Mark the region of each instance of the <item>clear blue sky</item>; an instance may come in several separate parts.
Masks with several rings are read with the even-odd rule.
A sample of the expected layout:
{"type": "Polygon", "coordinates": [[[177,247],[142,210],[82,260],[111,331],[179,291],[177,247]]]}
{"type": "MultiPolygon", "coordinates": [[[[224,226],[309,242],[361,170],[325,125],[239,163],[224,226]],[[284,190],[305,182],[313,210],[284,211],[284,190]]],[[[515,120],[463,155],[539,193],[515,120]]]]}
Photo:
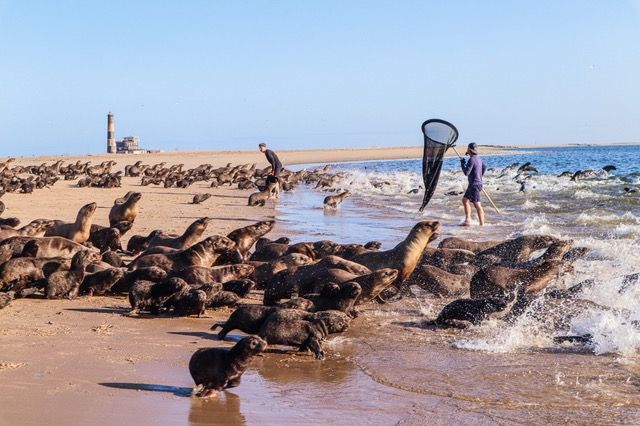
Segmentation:
{"type": "Polygon", "coordinates": [[[164,149],[254,149],[257,142],[267,141],[274,149],[422,144],[419,124],[426,118],[439,117],[452,121],[460,129],[462,142],[475,141],[481,144],[584,143],[640,141],[640,1],[537,0],[533,1],[96,1],[0,1],[0,155],[104,152],[107,111],[116,113],[116,136],[139,135],[145,147],[164,149]]]}

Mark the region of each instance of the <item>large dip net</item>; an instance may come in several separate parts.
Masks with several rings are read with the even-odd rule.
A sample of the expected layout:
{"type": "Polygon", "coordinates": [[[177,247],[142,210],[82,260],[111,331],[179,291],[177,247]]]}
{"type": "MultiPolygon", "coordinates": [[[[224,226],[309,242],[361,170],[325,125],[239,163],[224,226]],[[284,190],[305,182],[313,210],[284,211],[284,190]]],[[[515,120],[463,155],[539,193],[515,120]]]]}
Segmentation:
{"type": "Polygon", "coordinates": [[[455,145],[458,137],[458,131],[452,124],[446,121],[438,119],[431,119],[424,122],[421,127],[424,137],[424,146],[422,167],[425,192],[422,204],[419,210],[421,213],[434,194],[442,167],[444,155],[449,148],[455,145]]]}

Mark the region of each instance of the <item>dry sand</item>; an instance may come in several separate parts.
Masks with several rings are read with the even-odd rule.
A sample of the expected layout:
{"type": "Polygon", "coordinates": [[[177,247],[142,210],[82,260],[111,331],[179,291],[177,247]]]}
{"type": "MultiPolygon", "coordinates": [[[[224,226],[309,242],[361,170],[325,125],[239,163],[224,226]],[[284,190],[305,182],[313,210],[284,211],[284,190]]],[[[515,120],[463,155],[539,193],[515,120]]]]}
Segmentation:
{"type": "MultiPolygon", "coordinates": [[[[208,311],[206,318],[132,318],[125,316],[129,304],[125,298],[87,297],[71,301],[21,299],[0,311],[0,425],[47,424],[192,424],[293,423],[321,424],[334,417],[334,423],[365,423],[393,424],[403,419],[423,419],[422,414],[441,420],[455,412],[469,420],[477,420],[474,414],[453,410],[440,399],[421,397],[422,405],[417,407],[411,394],[377,384],[339,355],[333,355],[323,364],[299,355],[266,355],[260,362],[260,375],[251,367],[239,388],[206,402],[187,397],[192,383],[186,367],[191,354],[199,347],[232,344],[214,340],[207,329],[213,322],[226,319],[229,310],[208,311]],[[355,375],[351,382],[362,383],[362,388],[341,390],[350,394],[339,398],[323,389],[319,393],[305,384],[312,377],[326,382],[330,390],[340,375],[355,375]],[[340,414],[326,415],[326,406],[335,406],[340,414]]],[[[77,188],[74,182],[59,181],[53,188],[37,190],[32,194],[6,194],[2,199],[8,208],[2,216],[17,216],[25,223],[37,218],[54,218],[72,221],[81,206],[94,200],[99,205],[93,223],[108,224],[107,216],[114,199],[131,190],[143,192],[139,215],[131,234],[145,234],[156,228],[180,234],[195,218],[206,216],[214,218],[207,234],[225,234],[233,229],[261,220],[274,218],[273,201],[265,207],[250,208],[246,206],[247,192],[231,189],[211,189],[203,182],[186,189],[139,186],[140,178],[124,178],[122,189],[77,188]],[[190,204],[193,194],[208,191],[215,196],[200,205],[190,204]]],[[[264,156],[256,152],[173,152],[135,156],[96,156],[63,158],[69,161],[90,160],[95,164],[106,159],[116,159],[119,169],[138,160],[148,163],[165,161],[169,164],[184,163],[186,168],[205,163],[218,165],[256,162],[266,167],[264,156]]],[[[390,148],[319,151],[284,151],[279,153],[284,164],[407,158],[420,157],[422,148],[390,148]]],[[[61,157],[18,158],[20,164],[37,164],[61,157]]],[[[286,229],[276,227],[271,236],[290,235],[286,229]]]]}

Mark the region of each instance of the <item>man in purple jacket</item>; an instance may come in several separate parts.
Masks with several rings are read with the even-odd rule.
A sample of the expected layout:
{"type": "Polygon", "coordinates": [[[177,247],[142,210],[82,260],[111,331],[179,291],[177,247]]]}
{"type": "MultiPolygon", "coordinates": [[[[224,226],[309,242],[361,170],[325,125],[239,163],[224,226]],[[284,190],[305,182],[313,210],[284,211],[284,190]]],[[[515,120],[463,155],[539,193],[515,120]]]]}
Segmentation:
{"type": "Polygon", "coordinates": [[[461,157],[461,164],[464,175],[468,177],[468,187],[463,197],[462,203],[464,207],[465,217],[464,226],[471,226],[471,203],[475,207],[478,217],[480,226],[484,225],[484,211],[480,201],[480,196],[483,186],[483,176],[486,170],[486,166],[479,156],[476,143],[470,143],[465,154],[471,156],[468,161],[461,157]]]}

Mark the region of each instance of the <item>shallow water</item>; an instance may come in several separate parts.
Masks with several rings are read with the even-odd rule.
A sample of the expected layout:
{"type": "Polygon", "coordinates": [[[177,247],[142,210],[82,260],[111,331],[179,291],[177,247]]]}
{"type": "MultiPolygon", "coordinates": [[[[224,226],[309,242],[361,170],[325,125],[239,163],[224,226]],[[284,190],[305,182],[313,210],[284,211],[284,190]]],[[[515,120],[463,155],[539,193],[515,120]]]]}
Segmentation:
{"type": "Polygon", "coordinates": [[[302,187],[283,196],[276,211],[283,230],[299,234],[295,241],[324,239],[361,243],[379,239],[387,249],[401,240],[417,220],[436,219],[443,224],[440,234],[444,237],[453,235],[476,239],[503,239],[524,234],[543,233],[574,240],[576,246],[589,247],[589,255],[575,263],[573,272],[557,280],[555,287],[565,288],[591,277],[597,284],[583,292],[576,301],[536,301],[516,323],[491,322],[459,332],[426,330],[420,326],[424,320],[433,318],[445,302],[415,289],[415,297],[368,310],[350,333],[351,359],[374,383],[413,394],[452,399],[472,406],[480,412],[508,410],[509,414],[502,418],[517,422],[531,421],[529,411],[553,413],[548,420],[585,421],[593,414],[604,423],[637,422],[640,385],[640,330],[631,322],[640,320],[640,284],[623,289],[623,276],[640,271],[640,193],[625,194],[624,187],[639,188],[640,166],[628,160],[640,154],[640,147],[533,149],[518,155],[485,157],[489,169],[484,184],[503,214],[498,215],[484,202],[489,226],[469,228],[458,227],[463,216],[459,196],[445,196],[446,191],[463,191],[467,179],[458,172],[459,160],[447,159],[436,194],[423,214],[417,214],[422,194],[406,194],[421,184],[420,160],[410,160],[335,165],[334,171],[346,171],[344,178],[330,191],[349,190],[355,195],[334,212],[322,209],[322,200],[328,193],[302,187]],[[499,178],[500,170],[515,161],[530,161],[540,171],[527,180],[527,191],[519,192],[520,185],[514,181],[515,171],[499,178]],[[616,165],[617,171],[599,172],[596,178],[574,182],[557,176],[565,170],[596,169],[609,164],[616,165]],[[557,334],[593,334],[593,340],[589,345],[555,344],[552,339],[557,334]],[[571,312],[562,329],[553,328],[551,321],[571,312]]]}

